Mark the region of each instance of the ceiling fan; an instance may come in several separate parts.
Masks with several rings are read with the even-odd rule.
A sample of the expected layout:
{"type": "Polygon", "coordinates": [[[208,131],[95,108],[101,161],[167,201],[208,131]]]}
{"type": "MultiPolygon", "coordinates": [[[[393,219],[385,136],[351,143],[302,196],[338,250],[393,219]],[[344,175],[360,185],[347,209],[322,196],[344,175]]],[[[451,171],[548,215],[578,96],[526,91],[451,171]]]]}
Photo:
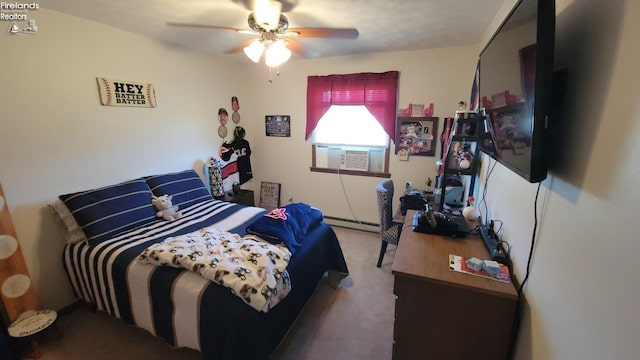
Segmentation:
{"type": "Polygon", "coordinates": [[[264,52],[267,66],[276,67],[285,62],[290,58],[292,51],[306,58],[317,56],[317,52],[303,45],[293,38],[324,38],[355,39],[360,35],[356,28],[323,28],[317,27],[295,28],[289,28],[289,22],[286,16],[282,13],[283,5],[282,1],[268,0],[260,0],[248,1],[244,0],[252,11],[248,17],[248,29],[240,29],[223,26],[200,24],[168,22],[169,26],[191,27],[234,31],[238,33],[257,35],[257,37],[246,40],[238,45],[227,50],[226,53],[236,53],[244,50],[245,54],[253,61],[258,63],[264,52]]]}

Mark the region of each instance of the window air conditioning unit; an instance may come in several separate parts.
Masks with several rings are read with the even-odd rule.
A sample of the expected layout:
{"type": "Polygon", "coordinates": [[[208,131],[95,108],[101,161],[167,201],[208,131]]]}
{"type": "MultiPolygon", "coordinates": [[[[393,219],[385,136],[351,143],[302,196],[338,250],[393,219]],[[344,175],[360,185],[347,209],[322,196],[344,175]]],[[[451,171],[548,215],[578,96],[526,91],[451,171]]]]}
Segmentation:
{"type": "Polygon", "coordinates": [[[344,170],[368,171],[369,163],[369,150],[341,150],[340,161],[339,169],[344,170]]]}

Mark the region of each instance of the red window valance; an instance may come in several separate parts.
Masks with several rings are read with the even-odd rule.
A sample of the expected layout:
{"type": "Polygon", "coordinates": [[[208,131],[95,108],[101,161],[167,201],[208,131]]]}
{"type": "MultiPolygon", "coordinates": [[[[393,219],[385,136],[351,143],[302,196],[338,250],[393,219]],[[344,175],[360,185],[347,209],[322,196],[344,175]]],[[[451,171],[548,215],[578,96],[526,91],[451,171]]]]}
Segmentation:
{"type": "Polygon", "coordinates": [[[320,119],[332,105],[364,105],[378,121],[391,139],[395,139],[395,123],[397,104],[397,96],[399,72],[395,71],[380,73],[364,73],[322,76],[309,76],[307,91],[307,118],[305,140],[312,133],[320,119]]]}

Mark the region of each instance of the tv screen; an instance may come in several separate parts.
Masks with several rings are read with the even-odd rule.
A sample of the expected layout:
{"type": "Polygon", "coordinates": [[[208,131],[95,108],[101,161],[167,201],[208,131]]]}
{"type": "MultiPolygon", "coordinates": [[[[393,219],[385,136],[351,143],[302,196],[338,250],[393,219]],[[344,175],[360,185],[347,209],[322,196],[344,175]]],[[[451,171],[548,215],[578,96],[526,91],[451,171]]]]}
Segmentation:
{"type": "Polygon", "coordinates": [[[547,177],[547,155],[544,147],[549,147],[546,134],[549,116],[552,110],[553,58],[555,29],[555,0],[520,0],[514,7],[482,51],[479,58],[479,89],[480,107],[484,131],[479,142],[480,150],[488,154],[502,164],[530,182],[539,182],[547,177]]]}

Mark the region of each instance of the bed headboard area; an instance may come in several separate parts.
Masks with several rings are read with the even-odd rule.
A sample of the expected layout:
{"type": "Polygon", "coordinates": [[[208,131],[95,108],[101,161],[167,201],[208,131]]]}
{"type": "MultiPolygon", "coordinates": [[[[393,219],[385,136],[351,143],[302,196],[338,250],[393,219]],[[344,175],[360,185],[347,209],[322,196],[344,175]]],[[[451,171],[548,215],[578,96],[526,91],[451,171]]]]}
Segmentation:
{"type": "Polygon", "coordinates": [[[65,235],[67,243],[71,243],[86,240],[93,244],[129,230],[146,225],[157,220],[155,207],[152,203],[152,196],[172,195],[172,203],[182,209],[201,202],[213,199],[195,170],[185,170],[172,173],[147,176],[100,188],[87,190],[61,195],[50,206],[63,222],[66,229],[65,235]]]}

